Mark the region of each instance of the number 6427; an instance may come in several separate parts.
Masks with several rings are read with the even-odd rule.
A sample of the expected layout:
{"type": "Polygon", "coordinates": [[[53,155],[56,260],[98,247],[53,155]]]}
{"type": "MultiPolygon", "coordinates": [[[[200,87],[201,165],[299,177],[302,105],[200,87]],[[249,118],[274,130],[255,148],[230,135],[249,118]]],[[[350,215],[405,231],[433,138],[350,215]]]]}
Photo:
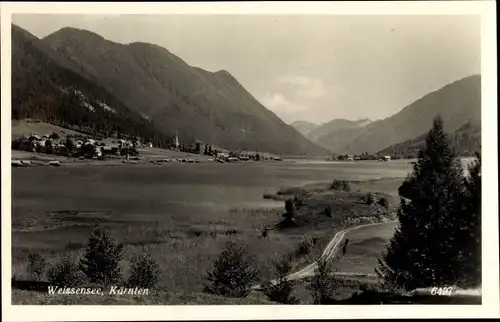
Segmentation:
{"type": "Polygon", "coordinates": [[[451,296],[453,291],[454,287],[433,287],[431,291],[431,295],[447,296],[451,296]]]}

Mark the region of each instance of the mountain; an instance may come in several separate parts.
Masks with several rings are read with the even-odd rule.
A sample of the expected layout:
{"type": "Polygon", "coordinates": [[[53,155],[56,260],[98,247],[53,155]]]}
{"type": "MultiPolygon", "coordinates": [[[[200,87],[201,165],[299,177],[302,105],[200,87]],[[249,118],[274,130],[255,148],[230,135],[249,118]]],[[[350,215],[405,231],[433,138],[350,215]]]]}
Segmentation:
{"type": "MultiPolygon", "coordinates": [[[[481,150],[481,127],[478,125],[471,122],[467,122],[454,132],[448,134],[451,144],[459,156],[474,156],[474,153],[481,150]]],[[[377,155],[402,155],[410,158],[418,156],[418,151],[424,147],[425,147],[425,141],[426,133],[413,139],[392,145],[378,152],[377,155]]]]}
{"type": "Polygon", "coordinates": [[[334,133],[329,132],[318,137],[311,137],[312,133],[308,135],[310,139],[334,152],[341,153],[355,153],[359,154],[365,152],[374,153],[394,144],[417,138],[428,131],[432,123],[433,118],[438,114],[442,116],[446,132],[452,133],[468,122],[480,126],[481,114],[481,75],[473,75],[456,81],[428,94],[402,109],[401,111],[390,117],[370,123],[366,126],[338,131],[334,133]]]}
{"type": "Polygon", "coordinates": [[[307,137],[308,133],[317,128],[319,125],[316,124],[311,122],[298,120],[290,124],[293,128],[294,128],[300,133],[304,136],[307,137]]]}
{"type": "Polygon", "coordinates": [[[307,138],[316,143],[334,152],[338,152],[343,147],[345,143],[354,138],[359,134],[362,128],[371,123],[371,120],[365,118],[355,121],[343,119],[335,119],[329,122],[322,124],[307,134],[307,138]]]}
{"type": "Polygon", "coordinates": [[[48,48],[48,52],[60,65],[73,71],[98,84],[127,104],[130,108],[147,119],[156,121],[163,133],[170,135],[177,132],[182,142],[198,140],[231,149],[253,149],[288,155],[326,155],[327,151],[305,138],[292,127],[288,125],[258,102],[230,73],[224,70],[213,73],[190,65],[164,48],[152,44],[137,42],[124,45],[109,41],[94,33],[73,28],[64,28],[42,39],[43,44],[48,48]]]}
{"type": "Polygon", "coordinates": [[[136,135],[143,140],[151,141],[158,146],[167,145],[170,141],[170,137],[160,132],[155,123],[149,121],[130,109],[126,105],[104,89],[78,74],[60,66],[46,55],[47,50],[36,36],[12,24],[11,34],[12,58],[12,119],[33,118],[91,133],[116,132],[121,134],[136,135]]]}

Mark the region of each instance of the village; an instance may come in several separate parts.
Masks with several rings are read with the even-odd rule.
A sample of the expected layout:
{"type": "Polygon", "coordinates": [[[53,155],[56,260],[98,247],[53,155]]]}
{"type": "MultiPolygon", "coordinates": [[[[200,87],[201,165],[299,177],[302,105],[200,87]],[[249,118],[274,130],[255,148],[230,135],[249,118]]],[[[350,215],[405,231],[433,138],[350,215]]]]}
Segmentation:
{"type": "MultiPolygon", "coordinates": [[[[52,156],[53,160],[49,161],[48,165],[59,166],[60,162],[57,157],[65,157],[74,160],[89,160],[104,161],[112,159],[117,160],[121,159],[123,163],[137,164],[139,160],[147,160],[153,163],[174,162],[182,162],[195,163],[202,162],[198,156],[204,156],[203,161],[210,161],[222,163],[228,163],[242,161],[282,161],[282,157],[250,150],[232,151],[212,145],[201,142],[186,144],[181,144],[178,135],[174,134],[172,144],[166,149],[155,148],[151,142],[144,143],[138,138],[133,136],[122,138],[111,138],[93,137],[82,135],[70,135],[62,136],[55,132],[51,134],[43,134],[31,133],[27,136],[18,137],[12,140],[12,149],[18,151],[24,151],[36,154],[43,154],[52,156]]],[[[24,166],[30,164],[29,161],[12,159],[12,166],[24,166]]]]}

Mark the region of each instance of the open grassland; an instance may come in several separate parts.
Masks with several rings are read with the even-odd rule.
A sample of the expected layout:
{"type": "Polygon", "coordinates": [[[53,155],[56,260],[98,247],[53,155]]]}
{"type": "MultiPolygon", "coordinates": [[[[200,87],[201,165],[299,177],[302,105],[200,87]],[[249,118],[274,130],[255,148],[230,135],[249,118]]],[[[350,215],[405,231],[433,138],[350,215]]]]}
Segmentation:
{"type": "Polygon", "coordinates": [[[57,126],[49,123],[43,122],[36,120],[27,119],[25,120],[11,120],[11,134],[12,138],[25,137],[29,136],[32,133],[36,133],[40,135],[49,135],[53,133],[57,133],[61,136],[73,135],[77,135],[88,136],[81,133],[73,130],[57,126]]]}

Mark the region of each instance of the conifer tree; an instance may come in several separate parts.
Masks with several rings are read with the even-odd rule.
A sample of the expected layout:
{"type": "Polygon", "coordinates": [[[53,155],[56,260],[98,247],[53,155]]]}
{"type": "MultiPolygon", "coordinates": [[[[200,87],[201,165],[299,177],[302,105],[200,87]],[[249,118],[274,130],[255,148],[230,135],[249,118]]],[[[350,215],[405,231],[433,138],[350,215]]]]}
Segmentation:
{"type": "Polygon", "coordinates": [[[97,229],[92,234],[87,242],[85,255],[80,261],[80,268],[88,278],[90,282],[104,285],[108,285],[120,281],[122,277],[119,263],[123,256],[123,244],[118,244],[113,240],[101,229],[97,229]]]}
{"type": "Polygon", "coordinates": [[[232,297],[244,297],[248,295],[251,284],[257,280],[260,274],[257,268],[255,267],[253,258],[251,257],[246,248],[230,240],[218,258],[214,263],[214,270],[208,273],[208,279],[211,285],[205,286],[205,291],[215,294],[232,297]]]}
{"type": "Polygon", "coordinates": [[[461,223],[462,231],[459,239],[462,243],[459,257],[460,262],[457,269],[459,274],[459,282],[464,287],[473,287],[481,285],[481,157],[480,153],[476,153],[476,158],[472,164],[468,166],[468,174],[464,179],[464,184],[465,188],[462,200],[463,203],[461,223]]]}
{"type": "Polygon", "coordinates": [[[309,290],[314,300],[314,304],[331,304],[335,303],[335,293],[338,289],[340,285],[339,280],[334,276],[334,272],[330,264],[327,260],[323,258],[319,258],[316,262],[317,262],[317,272],[310,283],[306,288],[309,290]]]}
{"type": "Polygon", "coordinates": [[[275,264],[275,268],[278,275],[276,281],[269,282],[264,285],[264,292],[269,300],[284,304],[298,304],[299,300],[294,296],[292,294],[295,283],[294,281],[288,279],[287,276],[290,272],[292,268],[291,262],[288,258],[284,257],[275,264]]]}
{"type": "Polygon", "coordinates": [[[413,171],[399,189],[401,201],[397,214],[399,222],[399,226],[379,264],[377,271],[385,283],[408,290],[423,287],[434,287],[455,285],[458,277],[459,255],[462,244],[460,240],[462,220],[461,202],[463,195],[463,169],[444,132],[442,119],[439,115],[434,119],[432,128],[427,134],[425,147],[419,151],[418,161],[414,166],[413,171]]]}

